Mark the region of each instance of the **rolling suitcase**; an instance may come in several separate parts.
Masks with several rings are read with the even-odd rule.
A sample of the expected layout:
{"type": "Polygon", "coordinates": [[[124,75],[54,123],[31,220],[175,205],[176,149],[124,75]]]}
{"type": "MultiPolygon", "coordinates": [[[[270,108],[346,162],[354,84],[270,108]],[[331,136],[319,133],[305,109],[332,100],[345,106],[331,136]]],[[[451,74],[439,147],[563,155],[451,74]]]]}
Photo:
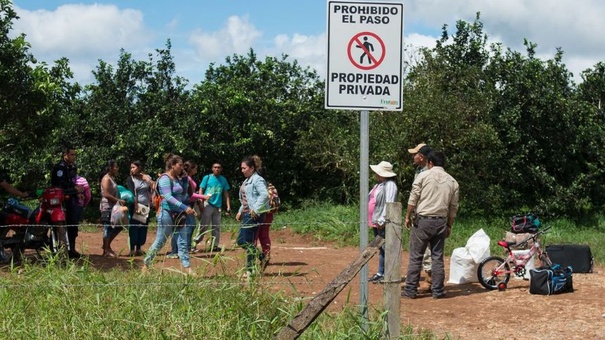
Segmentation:
{"type": "Polygon", "coordinates": [[[564,267],[571,266],[573,270],[573,273],[591,273],[594,261],[589,245],[563,244],[558,245],[550,245],[546,247],[546,252],[553,263],[557,263],[564,267]]]}

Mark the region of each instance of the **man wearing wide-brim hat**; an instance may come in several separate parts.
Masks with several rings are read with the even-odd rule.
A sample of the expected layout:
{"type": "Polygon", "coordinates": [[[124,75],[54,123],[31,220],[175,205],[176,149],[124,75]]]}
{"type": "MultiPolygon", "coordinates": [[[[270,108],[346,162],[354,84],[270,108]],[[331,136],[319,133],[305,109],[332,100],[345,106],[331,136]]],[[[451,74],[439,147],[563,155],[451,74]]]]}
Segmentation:
{"type": "MultiPolygon", "coordinates": [[[[398,194],[398,189],[395,181],[396,175],[393,171],[393,165],[385,160],[376,165],[369,165],[376,176],[377,183],[368,194],[368,225],[372,228],[375,237],[378,236],[385,238],[386,211],[386,203],[395,202],[398,194]]],[[[379,250],[379,264],[377,272],[373,276],[368,279],[369,282],[376,283],[382,282],[384,277],[385,261],[385,250],[383,245],[379,250]]]]}

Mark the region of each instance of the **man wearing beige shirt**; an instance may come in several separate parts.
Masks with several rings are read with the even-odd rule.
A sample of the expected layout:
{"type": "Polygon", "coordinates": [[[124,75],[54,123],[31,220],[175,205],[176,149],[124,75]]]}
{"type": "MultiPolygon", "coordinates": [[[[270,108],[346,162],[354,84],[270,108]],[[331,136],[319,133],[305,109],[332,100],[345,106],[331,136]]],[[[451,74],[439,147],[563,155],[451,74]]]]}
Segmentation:
{"type": "Polygon", "coordinates": [[[408,202],[405,221],[406,229],[410,230],[409,263],[404,288],[402,292],[402,297],[411,298],[416,298],[417,294],[423,255],[427,247],[431,248],[432,268],[432,292],[433,298],[445,298],[444,287],[445,275],[443,255],[445,240],[450,234],[458,208],[459,192],[459,186],[456,180],[444,170],[445,158],[443,152],[431,151],[427,157],[429,170],[420,173],[414,181],[408,202]],[[411,220],[414,210],[416,213],[414,221],[411,220]]]}

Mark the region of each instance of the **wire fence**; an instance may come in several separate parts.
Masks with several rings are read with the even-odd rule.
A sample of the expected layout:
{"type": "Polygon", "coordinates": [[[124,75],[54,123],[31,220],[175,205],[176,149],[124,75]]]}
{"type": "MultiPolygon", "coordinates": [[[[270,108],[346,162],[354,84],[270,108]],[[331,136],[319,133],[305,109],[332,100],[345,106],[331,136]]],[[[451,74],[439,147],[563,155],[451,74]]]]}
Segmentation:
{"type": "MultiPolygon", "coordinates": [[[[252,280],[258,286],[269,288],[289,289],[298,286],[312,287],[313,292],[319,291],[323,287],[331,282],[338,273],[338,268],[334,263],[335,251],[340,252],[344,250],[343,246],[335,247],[327,243],[324,247],[316,244],[281,244],[277,236],[272,247],[273,261],[264,272],[258,274],[251,280],[244,276],[246,251],[235,244],[233,236],[240,224],[236,223],[221,224],[222,231],[232,232],[227,239],[234,244],[223,246],[219,252],[207,251],[203,243],[199,252],[189,254],[195,275],[178,283],[187,286],[198,286],[202,287],[249,284],[252,280]],[[285,259],[279,256],[288,251],[285,259]],[[325,261],[315,261],[323,257],[325,261]],[[314,261],[305,261],[312,257],[314,261]],[[328,267],[320,270],[322,266],[328,267]]],[[[84,250],[82,259],[71,261],[83,263],[87,261],[90,267],[98,269],[116,268],[125,272],[136,273],[140,272],[143,257],[131,257],[123,254],[117,258],[106,258],[96,253],[87,253],[87,249],[96,249],[97,244],[88,243],[83,247],[79,241],[78,246],[84,250]]],[[[58,227],[89,229],[97,230],[103,225],[95,223],[86,223],[75,225],[61,225],[21,224],[0,226],[0,243],[4,249],[6,241],[10,241],[10,234],[4,234],[2,230],[11,229],[21,233],[21,237],[31,228],[44,228],[48,230],[58,227]]],[[[179,267],[178,259],[170,259],[163,253],[158,253],[152,267],[156,270],[164,272],[171,271],[178,276],[188,274],[174,267],[179,267]]],[[[83,286],[94,287],[112,287],[129,285],[129,283],[121,282],[89,283],[62,283],[63,287],[76,289],[83,286]]],[[[32,266],[42,266],[48,261],[45,257],[56,256],[49,252],[41,255],[29,250],[24,257],[32,266]]],[[[318,221],[273,224],[272,231],[297,225],[323,227],[332,222],[318,221]]],[[[15,289],[30,289],[38,284],[7,282],[0,279],[0,288],[15,289]]],[[[339,258],[340,266],[345,266],[347,260],[352,262],[357,254],[357,249],[347,249],[348,254],[339,258]]],[[[131,285],[140,285],[157,286],[174,285],[174,282],[138,282],[131,285]]],[[[6,273],[19,266],[9,261],[1,265],[6,273]]],[[[156,232],[148,230],[147,248],[153,243],[156,232]]],[[[339,224],[359,225],[359,221],[339,222],[339,224]]],[[[127,230],[130,225],[116,226],[127,230]]],[[[200,228],[200,224],[196,223],[194,232],[200,228]]],[[[211,227],[209,227],[206,233],[211,234],[211,227]]],[[[98,246],[102,245],[99,237],[98,246]]],[[[170,245],[170,239],[165,246],[170,245]]],[[[91,231],[95,233],[102,234],[97,231],[91,231]]],[[[222,239],[226,239],[223,233],[222,239]]]]}

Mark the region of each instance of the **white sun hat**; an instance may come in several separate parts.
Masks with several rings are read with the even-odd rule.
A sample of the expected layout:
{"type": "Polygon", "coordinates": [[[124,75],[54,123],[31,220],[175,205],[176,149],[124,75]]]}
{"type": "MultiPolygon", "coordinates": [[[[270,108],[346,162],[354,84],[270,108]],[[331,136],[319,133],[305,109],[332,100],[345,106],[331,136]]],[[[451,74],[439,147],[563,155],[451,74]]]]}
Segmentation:
{"type": "Polygon", "coordinates": [[[393,177],[397,175],[392,171],[393,167],[391,163],[385,161],[381,161],[378,165],[370,165],[370,168],[377,174],[382,177],[388,178],[389,177],[393,177]]]}

